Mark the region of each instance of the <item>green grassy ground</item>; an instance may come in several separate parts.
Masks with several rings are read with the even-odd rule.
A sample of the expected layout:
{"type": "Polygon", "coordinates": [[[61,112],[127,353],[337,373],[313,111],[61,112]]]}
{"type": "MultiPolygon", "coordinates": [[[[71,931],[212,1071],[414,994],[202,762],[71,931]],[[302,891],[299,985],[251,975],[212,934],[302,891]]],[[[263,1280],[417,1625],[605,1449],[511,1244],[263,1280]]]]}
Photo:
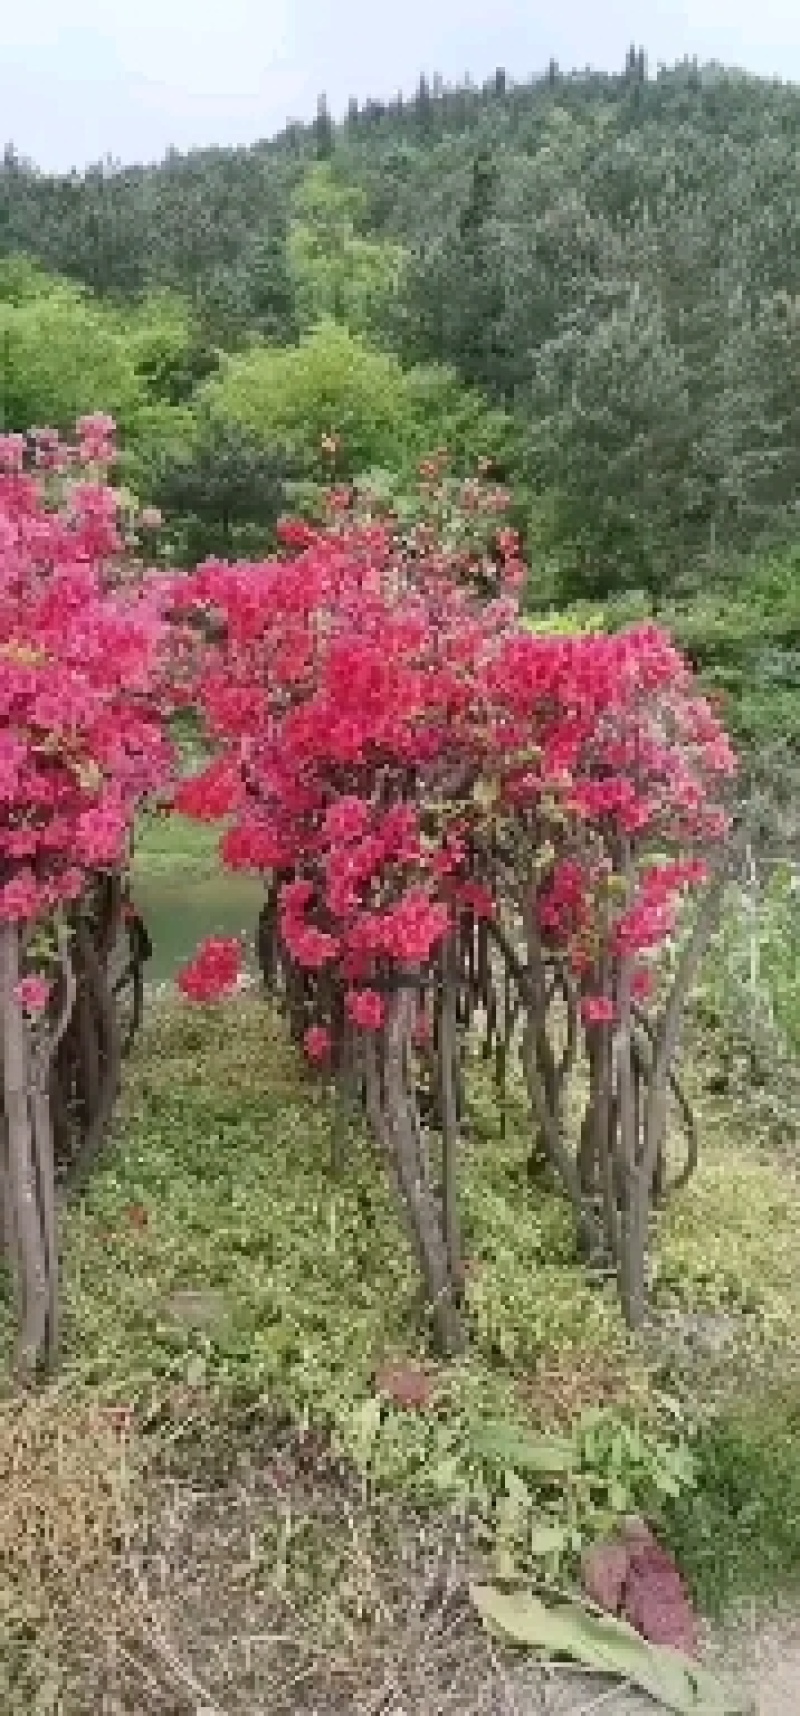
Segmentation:
{"type": "MultiPolygon", "coordinates": [[[[660,1228],[655,1296],[659,1307],[727,1315],[739,1329],[735,1353],[719,1366],[662,1364],[627,1340],[611,1291],[590,1285],[577,1258],[572,1220],[557,1194],[527,1180],[525,1115],[512,1090],[503,1140],[495,1096],[476,1065],[471,1081],[471,1133],[463,1164],[463,1209],[468,1258],[469,1357],[448,1368],[431,1363],[415,1271],[391,1192],[362,1131],[354,1125],[341,1178],[331,1170],[332,1107],[324,1087],[309,1080],[272,1010],[251,998],[201,1012],[169,1001],[155,1007],[129,1067],[113,1140],[82,1201],[69,1210],[64,1227],[65,1352],[57,1389],[29,1402],[0,1401],[0,1699],[12,1715],[40,1707],[46,1685],[59,1687],[60,1709],[85,1716],[97,1707],[98,1613],[115,1616],[152,1656],[153,1620],[174,1630],[191,1614],[183,1661],[201,1664],[214,1638],[252,1628],[277,1639],[268,1708],[275,1708],[301,1644],[325,1683],[339,1652],[363,1670],[363,1652],[408,1654],[407,1615],[418,1594],[408,1548],[408,1519],[430,1545],[448,1500],[470,1498],[482,1523],[478,1548],[565,1584],[575,1572],[576,1530],[588,1541],[621,1513],[642,1510],[657,1521],[705,1613],[713,1616],[737,1599],[800,1587],[800,1277],[795,1266],[800,1187],[722,1107],[705,1110],[703,1165],[660,1228]],[[114,1558],[146,1506],[168,1583],[151,1585],[145,1629],[114,1558]],[[288,1492],[266,1480],[288,1458],[274,1426],[321,1427],[361,1477],[356,1497],[292,1445],[288,1492]],[[435,1389],[428,1411],[377,1406],[373,1384],[376,1370],[424,1365],[435,1389]],[[176,1561],[170,1519],[180,1493],[193,1510],[190,1548],[176,1561]],[[130,1440],[116,1438],[119,1410],[133,1411],[130,1440]],[[71,1703],[63,1689],[70,1674],[81,1684],[71,1703]]],[[[208,1673],[227,1674],[217,1650],[208,1673]]],[[[1,1332],[11,1335],[7,1298],[1,1332]]]]}
{"type": "MultiPolygon", "coordinates": [[[[427,1338],[411,1258],[387,1185],[362,1136],[355,1132],[345,1175],[337,1180],[330,1171],[331,1108],[323,1088],[309,1085],[270,1010],[254,1002],[199,1013],[173,1006],[151,1022],[131,1070],[113,1150],[67,1223],[66,1240],[70,1389],[135,1402],[146,1413],[188,1384],[230,1399],[257,1400],[331,1426],[343,1449],[363,1459],[367,1440],[372,1478],[423,1497],[446,1469],[477,1470],[488,1427],[502,1419],[512,1438],[578,1426],[598,1408],[610,1433],[606,1453],[593,1456],[602,1497],[577,1508],[591,1536],[616,1482],[616,1508],[658,1507],[668,1453],[713,1400],[688,1400],[671,1420],[622,1328],[612,1293],[590,1286],[576,1257],[573,1223],[559,1197],[526,1183],[524,1128],[512,1105],[508,1139],[501,1142],[493,1094],[476,1079],[463,1200],[470,1270],[468,1313],[472,1339],[469,1359],[437,1375],[436,1413],[391,1412],[377,1435],[370,1403],[374,1372],[385,1364],[422,1362],[427,1338]],[[644,1427],[645,1448],[633,1453],[629,1429],[636,1414],[644,1427]]],[[[758,1441],[800,1454],[800,1413],[791,1387],[773,1393],[775,1364],[796,1375],[792,1342],[800,1321],[800,1280],[795,1264],[800,1188],[711,1115],[701,1172],[664,1221],[659,1244],[656,1295],[660,1305],[739,1315],[743,1331],[719,1428],[704,1429],[698,1444],[704,1505],[694,1495],[669,1505],[668,1526],[706,1607],[713,1608],[752,1584],[758,1559],[748,1547],[748,1521],[782,1522],[760,1577],[788,1582],[800,1568],[800,1459],[766,1463],[758,1476],[758,1441]],[[748,1510],[739,1518],[727,1502],[739,1446],[747,1449],[748,1510]]],[[[575,1490],[558,1485],[533,1498],[553,1522],[575,1521],[575,1490]]]]}
{"type": "MultiPolygon", "coordinates": [[[[719,1357],[670,1352],[627,1338],[612,1290],[590,1283],[578,1258],[573,1221],[559,1195],[524,1172],[529,1140],[524,1104],[511,1085],[502,1137],[497,1096],[479,1062],[470,1067],[470,1131],[461,1166],[468,1272],[468,1357],[451,1367],[433,1363],[415,1269],[388,1183],[360,1125],[351,1126],[344,1173],[331,1171],[333,1108],[325,1086],[309,1078],[272,1009],[254,997],[199,1011],[172,998],[155,1001],[128,1068],[113,1137],[84,1197],[66,1215],[63,1238],[64,1358],[56,1390],[25,1402],[0,1390],[0,1703],[13,1714],[42,1706],[43,1686],[76,1673],[84,1690],[57,1708],[83,1715],[97,1708],[96,1687],[65,1641],[78,1638],[96,1672],[98,1612],[140,1625],[120,1587],[116,1550],[141,1510],[171,1494],[173,1459],[202,1505],[185,1567],[172,1571],[164,1625],[195,1605],[194,1567],[207,1566],[186,1659],[197,1664],[214,1629],[254,1626],[252,1585],[235,1597],[244,1560],[277,1640],[288,1619],[313,1641],[322,1678],[346,1635],[348,1653],[409,1649],[375,1619],[388,1580],[400,1618],[416,1598],[415,1577],[396,1595],[397,1569],[406,1562],[409,1516],[430,1534],[453,1498],[477,1509],[481,1554],[508,1556],[541,1578],[569,1582],[580,1546],[632,1509],[654,1518],[706,1615],[722,1614],[735,1600],[800,1589],[800,1274],[795,1267],[800,1191],[791,1148],[779,1158],[752,1110],[710,1086],[719,1067],[717,1034],[692,1038],[685,1071],[701,1115],[700,1171],[659,1222],[653,1295],[657,1315],[725,1322],[735,1343],[719,1357]],[[230,1470],[269,1471],[284,1454],[276,1426],[320,1428],[359,1477],[359,1497],[299,1463],[289,1489],[242,1496],[230,1470]],[[427,1411],[377,1402],[376,1372],[424,1367],[433,1390],[427,1411]],[[130,1439],[118,1442],[119,1409],[132,1412],[130,1439]],[[352,1614],[354,1566],[359,1580],[357,1631],[352,1614]]],[[[176,819],[143,823],[137,849],[137,885],[190,910],[216,886],[216,833],[176,819]]],[[[787,943],[783,894],[770,907],[764,969],[787,943]]],[[[299,1643],[296,1630],[274,1665],[272,1709],[299,1643]]],[[[776,996],[797,1007],[784,958],[776,996]]],[[[11,1343],[8,1292],[0,1294],[0,1334],[11,1343]]],[[[706,1004],[725,1009],[712,982],[706,1004]]]]}
{"type": "MultiPolygon", "coordinates": [[[[355,1137],[347,1175],[336,1183],[329,1172],[330,1111],[324,1091],[308,1083],[273,1016],[258,1005],[237,1011],[163,1011],[138,1050],[120,1121],[125,1146],[97,1178],[70,1231],[72,1327],[81,1331],[79,1368],[85,1382],[117,1394],[171,1387],[190,1370],[237,1394],[265,1393],[295,1414],[324,1416],[351,1449],[359,1447],[372,1376],[382,1363],[419,1358],[426,1348],[414,1273],[394,1207],[362,1137],[355,1137]],[[171,1293],[211,1292],[211,1327],[188,1327],[168,1312],[171,1293]],[[131,1226],[129,1208],[147,1210],[147,1228],[131,1226]]],[[[689,1074],[700,1091],[704,1150],[700,1172],[660,1225],[655,1291],[659,1306],[738,1317],[742,1333],[737,1364],[714,1376],[705,1399],[693,1398],[682,1376],[679,1434],[717,1409],[697,1441],[699,1490],[668,1503],[665,1526],[706,1610],[716,1610],[736,1596],[794,1582],[800,1570],[800,1396],[794,1334],[800,1326],[800,1282],[795,1263],[800,1187],[759,1138],[752,1116],[702,1092],[702,1075],[713,1072],[717,1043],[693,1048],[689,1074]]],[[[650,1414],[657,1437],[664,1419],[621,1326],[612,1295],[589,1287],[577,1258],[571,1221],[560,1200],[525,1181],[525,1113],[511,1107],[508,1140],[501,1142],[494,1094],[477,1075],[473,1085],[474,1143],[466,1165],[464,1208],[470,1252],[471,1359],[445,1380],[446,1411],[433,1423],[398,1414],[372,1462],[392,1483],[410,1484],[456,1457],[466,1461],[485,1421],[501,1417],[525,1430],[542,1422],[569,1425],[590,1409],[650,1414]]],[[[136,850],[141,883],[185,884],[189,890],[214,867],[215,832],[176,818],[145,824],[136,850]]],[[[787,901],[782,883],[762,920],[764,971],[779,960],[778,1015],[797,1018],[797,976],[786,971],[787,901]]]]}
{"type": "Polygon", "coordinates": [[[134,878],[165,878],[176,884],[199,877],[218,874],[219,826],[194,822],[182,816],[174,815],[166,816],[148,815],[141,818],[136,831],[134,858],[134,878]]]}

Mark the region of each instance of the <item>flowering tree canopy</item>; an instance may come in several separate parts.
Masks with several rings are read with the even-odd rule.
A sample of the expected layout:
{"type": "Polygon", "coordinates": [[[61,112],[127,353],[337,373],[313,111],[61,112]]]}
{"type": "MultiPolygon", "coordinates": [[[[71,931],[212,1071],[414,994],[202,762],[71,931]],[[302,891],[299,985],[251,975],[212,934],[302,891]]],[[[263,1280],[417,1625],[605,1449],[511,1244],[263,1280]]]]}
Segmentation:
{"type": "Polygon", "coordinates": [[[380,1009],[355,998],[384,965],[423,966],[446,934],[454,908],[494,918],[509,897],[521,908],[535,878],[538,925],[546,941],[565,952],[586,989],[585,1017],[613,1015],[613,995],[594,995],[604,954],[632,957],[634,989],[647,992],[649,956],[673,930],[683,893],[706,879],[706,851],[728,828],[716,786],[735,766],[727,737],[665,633],[645,625],[614,636],[538,637],[523,630],[507,583],[517,584],[514,533],[502,532],[501,595],[488,602],[477,597],[469,559],[432,551],[412,560],[385,525],[363,523],[323,532],[287,530],[296,557],[255,566],[209,563],[175,587],[173,598],[183,611],[213,618],[216,638],[207,647],[197,688],[215,753],[209,767],[180,786],[175,806],[192,817],[228,820],[221,856],[231,869],[292,872],[281,893],[281,930],[291,956],[307,971],[334,970],[353,992],[348,1013],[369,1029],[382,1024],[380,1009]],[[630,859],[624,890],[607,886],[621,847],[630,859]]]}
{"type": "Polygon", "coordinates": [[[137,801],[169,773],[170,756],[159,698],[164,682],[166,634],[157,586],[120,584],[115,572],[124,544],[118,528],[116,495],[99,477],[113,458],[111,419],[83,419],[78,448],[64,447],[52,432],[34,434],[34,470],[27,470],[29,443],[23,435],[0,438],[0,921],[31,923],[79,897],[90,873],[119,866],[125,859],[131,819],[137,801]],[[59,511],[47,506],[56,479],[64,492],[59,511]]]}
{"type": "MultiPolygon", "coordinates": [[[[524,575],[516,533],[501,525],[506,496],[479,483],[464,484],[456,501],[438,457],[423,466],[422,516],[416,530],[401,532],[390,519],[352,513],[348,495],[335,494],[330,527],[285,526],[282,557],[257,565],[207,563],[172,589],[175,616],[202,630],[205,642],[190,691],[199,700],[214,753],[206,769],[180,787],[175,805],[186,814],[227,823],[221,850],[226,865],[272,876],[281,953],[315,1001],[302,1033],[308,1058],[340,1066],[344,1037],[379,1038],[384,1054],[423,1038],[425,1021],[404,1000],[476,926],[504,960],[530,1018],[541,1012],[545,969],[556,970],[572,1033],[581,1019],[592,1069],[593,1117],[601,1099],[618,1132],[627,1103],[609,1056],[620,1033],[630,1035],[631,1013],[658,984],[658,952],[676,928],[687,893],[704,889],[713,855],[728,831],[723,787],[735,764],[724,730],[666,634],[649,624],[612,636],[533,636],[520,621],[518,594],[524,575]]],[[[555,1064],[539,1019],[526,1036],[531,1097],[578,1204],[589,1187],[570,1177],[560,1143],[555,1064]]],[[[186,993],[207,998],[235,982],[234,951],[202,953],[182,978],[186,993]]],[[[677,1040],[673,1009],[653,1061],[653,1091],[659,1090],[677,1040]]],[[[661,1097],[652,1096],[651,1138],[663,1134],[661,1097]]],[[[638,1165],[629,1124],[626,1147],[631,1174],[638,1165]]]]}
{"type": "Polygon", "coordinates": [[[19,1365],[26,1373],[55,1352],[58,1266],[55,1230],[54,1142],[71,1111],[81,1110],[82,1148],[91,1157],[117,1095],[120,1044],[106,972],[123,909],[120,875],[127,863],[133,818],[140,799],[171,775],[172,753],[166,729],[171,648],[162,609],[164,591],[152,580],[128,577],[128,548],[120,529],[120,501],[106,479],[115,456],[112,419],[97,414],[78,423],[79,444],[68,447],[49,429],[0,437],[0,997],[4,1121],[0,1189],[5,1244],[14,1269],[19,1305],[19,1365]]]}

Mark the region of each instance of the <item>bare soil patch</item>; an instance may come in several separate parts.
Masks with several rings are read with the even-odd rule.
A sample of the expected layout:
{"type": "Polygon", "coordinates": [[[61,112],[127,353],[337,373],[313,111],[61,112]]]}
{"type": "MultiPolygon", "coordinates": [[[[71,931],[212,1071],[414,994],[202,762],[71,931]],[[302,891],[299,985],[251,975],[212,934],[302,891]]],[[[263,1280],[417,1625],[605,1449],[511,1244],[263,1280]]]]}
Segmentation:
{"type": "MultiPolygon", "coordinates": [[[[251,1416],[230,1435],[219,1425],[205,1446],[199,1397],[195,1445],[178,1441],[146,1482],[147,1510],[131,1523],[103,1593],[93,1584],[92,1603],[75,1611],[61,1704],[41,1707],[72,1716],[301,1716],[547,1716],[651,1716],[660,1708],[642,1694],[562,1663],[545,1664],[497,1649],[482,1631],[469,1604],[468,1580],[481,1572],[481,1555],[458,1517],[429,1519],[396,1501],[373,1498],[318,1434],[302,1435],[251,1416]]],[[[733,1632],[709,1640],[709,1656],[733,1687],[760,1684],[760,1704],[740,1702],[760,1716],[784,1716],[799,1708],[800,1621],[754,1631],[746,1616],[733,1632]],[[796,1653],[788,1668],[778,1660],[783,1647],[796,1653]]],[[[191,1400],[176,1401],[185,1427],[191,1420],[191,1400]]]]}

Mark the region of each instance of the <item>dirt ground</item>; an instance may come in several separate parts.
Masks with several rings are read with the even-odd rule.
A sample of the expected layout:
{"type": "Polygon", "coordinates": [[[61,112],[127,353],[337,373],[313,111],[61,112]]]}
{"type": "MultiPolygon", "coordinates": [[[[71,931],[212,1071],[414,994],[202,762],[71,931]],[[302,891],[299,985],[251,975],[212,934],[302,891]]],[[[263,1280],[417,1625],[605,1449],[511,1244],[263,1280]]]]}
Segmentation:
{"type": "MultiPolygon", "coordinates": [[[[138,1614],[139,1645],[117,1660],[113,1691],[105,1674],[103,1700],[91,1707],[122,1716],[285,1716],[481,1716],[657,1716],[662,1707],[642,1693],[561,1663],[542,1666],[531,1658],[498,1650],[483,1633],[468,1602],[467,1584],[476,1570],[456,1523],[444,1530],[374,1508],[319,1447],[302,1447],[288,1431],[285,1443],[261,1459],[256,1442],[224,1479],[201,1485],[195,1476],[173,1477],[160,1488],[160,1511],[131,1559],[131,1601],[138,1614]]],[[[797,1716],[800,1711],[800,1616],[743,1613],[723,1633],[709,1634],[704,1656],[733,1695],[725,1716],[797,1716]]]]}
{"type": "Polygon", "coordinates": [[[753,1608],[749,1613],[743,1612],[723,1630],[710,1638],[707,1654],[708,1661],[732,1689],[741,1689],[750,1697],[753,1716],[800,1716],[800,1612],[787,1606],[772,1605],[769,1610],[753,1608]]]}
{"type": "MultiPolygon", "coordinates": [[[[483,1632],[469,1600],[469,1580],[487,1577],[483,1551],[461,1518],[419,1513],[400,1500],[372,1496],[352,1469],[337,1460],[325,1439],[245,1413],[213,1426],[202,1386],[173,1402],[182,1431],[177,1441],[167,1432],[156,1468],[149,1462],[132,1488],[109,1481],[113,1464],[133,1474],[113,1424],[95,1445],[78,1415],[68,1435],[63,1418],[57,1432],[37,1401],[20,1413],[16,1443],[9,1448],[0,1518],[0,1559],[10,1576],[41,1565],[48,1575],[45,1625],[18,1634],[20,1667],[12,1685],[0,1656],[0,1705],[12,1716],[165,1716],[658,1716],[660,1707],[634,1689],[558,1664],[499,1650],[483,1632]]],[[[746,1611],[704,1640],[704,1659],[732,1694],[723,1716],[800,1716],[800,1609],[746,1611]]]]}

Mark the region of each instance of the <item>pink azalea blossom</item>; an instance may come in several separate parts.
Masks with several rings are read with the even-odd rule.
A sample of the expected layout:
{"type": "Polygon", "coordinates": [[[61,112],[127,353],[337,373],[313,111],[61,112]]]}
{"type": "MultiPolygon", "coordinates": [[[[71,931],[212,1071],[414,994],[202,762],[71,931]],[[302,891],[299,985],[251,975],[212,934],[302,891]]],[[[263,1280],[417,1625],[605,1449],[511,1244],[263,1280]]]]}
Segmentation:
{"type": "Polygon", "coordinates": [[[51,992],[51,984],[41,976],[31,975],[22,979],[16,986],[14,992],[15,998],[29,1015],[34,1016],[40,1014],[46,1009],[51,992]]]}

